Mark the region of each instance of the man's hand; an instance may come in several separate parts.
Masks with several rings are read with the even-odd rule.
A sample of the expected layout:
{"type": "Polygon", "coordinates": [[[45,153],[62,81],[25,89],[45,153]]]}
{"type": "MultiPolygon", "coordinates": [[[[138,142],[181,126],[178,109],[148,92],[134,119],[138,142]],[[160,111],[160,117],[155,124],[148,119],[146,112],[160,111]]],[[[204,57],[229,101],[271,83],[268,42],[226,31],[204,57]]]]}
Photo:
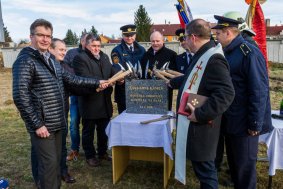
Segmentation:
{"type": "Polygon", "coordinates": [[[168,81],[166,81],[167,86],[171,88],[173,87],[170,85],[170,80],[168,81]]]}
{"type": "Polygon", "coordinates": [[[194,111],[195,111],[195,110],[194,106],[189,103],[188,104],[188,105],[190,109],[191,114],[187,117],[190,121],[194,122],[198,122],[196,119],[194,111]]]}
{"type": "Polygon", "coordinates": [[[100,80],[99,83],[100,83],[99,87],[100,89],[104,89],[108,87],[109,86],[109,82],[106,80],[100,80]]]}
{"type": "Polygon", "coordinates": [[[50,134],[45,126],[43,126],[41,127],[37,129],[36,128],[36,133],[38,137],[45,138],[49,137],[50,135],[50,134]]]}
{"type": "Polygon", "coordinates": [[[255,131],[248,129],[248,131],[249,135],[254,136],[256,136],[260,134],[260,132],[259,131],[255,131]]]}
{"type": "Polygon", "coordinates": [[[120,85],[121,85],[126,81],[123,79],[121,80],[117,80],[117,84],[120,85]]]}

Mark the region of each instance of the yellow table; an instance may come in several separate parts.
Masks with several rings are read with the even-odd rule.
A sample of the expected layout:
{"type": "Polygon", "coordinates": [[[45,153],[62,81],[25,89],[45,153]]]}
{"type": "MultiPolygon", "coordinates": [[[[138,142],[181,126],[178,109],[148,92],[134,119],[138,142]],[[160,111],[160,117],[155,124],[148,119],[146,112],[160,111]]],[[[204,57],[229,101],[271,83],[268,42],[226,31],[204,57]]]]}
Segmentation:
{"type": "Polygon", "coordinates": [[[170,159],[168,155],[164,153],[163,148],[140,147],[128,146],[115,146],[113,147],[112,148],[112,164],[113,180],[113,184],[115,184],[120,178],[123,174],[127,167],[129,162],[129,160],[137,160],[150,161],[163,163],[163,185],[165,189],[167,187],[168,181],[170,177],[173,166],[173,160],[170,159]]]}
{"type": "Polygon", "coordinates": [[[173,160],[172,143],[173,141],[171,133],[175,123],[173,120],[165,120],[148,124],[146,125],[141,125],[139,121],[143,121],[156,118],[162,115],[142,114],[135,114],[123,113],[118,116],[112,120],[110,122],[106,129],[106,133],[109,138],[109,147],[112,148],[112,161],[113,183],[114,185],[119,180],[125,171],[128,165],[130,160],[137,160],[158,162],[163,163],[163,181],[164,188],[166,188],[168,181],[170,177],[173,166],[173,160]]]}

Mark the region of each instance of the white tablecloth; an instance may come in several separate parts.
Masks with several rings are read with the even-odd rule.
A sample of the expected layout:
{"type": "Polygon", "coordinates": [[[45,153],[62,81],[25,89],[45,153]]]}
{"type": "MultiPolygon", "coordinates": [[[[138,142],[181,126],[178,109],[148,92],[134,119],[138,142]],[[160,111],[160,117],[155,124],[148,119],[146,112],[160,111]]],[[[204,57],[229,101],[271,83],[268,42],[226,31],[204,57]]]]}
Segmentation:
{"type": "MultiPolygon", "coordinates": [[[[113,146],[132,146],[155,147],[163,147],[165,153],[169,155],[169,156],[173,161],[173,155],[171,145],[173,141],[171,133],[173,127],[174,127],[175,123],[174,119],[169,119],[148,124],[140,124],[140,122],[161,117],[163,115],[153,114],[138,114],[126,113],[124,112],[111,120],[106,129],[106,133],[108,137],[109,145],[109,149],[113,146]]],[[[172,112],[169,113],[172,115],[172,112]]]]}
{"type": "MultiPolygon", "coordinates": [[[[274,130],[271,132],[260,136],[259,138],[259,142],[263,142],[267,145],[268,151],[267,149],[267,154],[269,162],[269,175],[271,176],[275,175],[276,168],[277,169],[283,169],[283,120],[277,119],[273,119],[272,117],[272,125],[274,126],[274,130]]],[[[279,114],[279,111],[272,111],[273,114],[279,114]]]]}

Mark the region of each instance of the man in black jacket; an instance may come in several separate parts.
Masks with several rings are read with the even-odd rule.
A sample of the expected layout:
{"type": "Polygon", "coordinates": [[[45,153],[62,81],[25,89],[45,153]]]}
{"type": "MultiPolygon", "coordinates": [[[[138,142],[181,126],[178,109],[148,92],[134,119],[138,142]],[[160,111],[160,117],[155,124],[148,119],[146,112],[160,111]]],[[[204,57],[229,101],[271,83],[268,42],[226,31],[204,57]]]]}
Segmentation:
{"type": "MultiPolygon", "coordinates": [[[[176,59],[177,53],[172,50],[165,47],[164,42],[164,38],[162,34],[158,31],[154,31],[150,36],[151,46],[147,51],[142,58],[141,62],[142,72],[142,79],[151,79],[154,77],[153,74],[153,70],[154,68],[159,69],[163,68],[164,66],[169,69],[176,70],[176,59]]],[[[172,104],[173,90],[169,88],[168,91],[168,110],[171,110],[172,106],[172,104]]]]}
{"type": "Polygon", "coordinates": [[[229,72],[229,66],[224,57],[221,45],[215,46],[215,42],[210,39],[211,30],[209,24],[205,21],[201,19],[197,19],[190,22],[186,27],[186,39],[190,49],[194,54],[192,62],[185,75],[181,78],[172,79],[169,84],[175,88],[180,88],[177,100],[178,106],[183,99],[183,95],[185,92],[206,96],[208,100],[201,106],[195,109],[190,103],[189,106],[192,113],[188,116],[178,115],[176,151],[175,166],[175,177],[179,180],[185,183],[185,176],[186,171],[185,161],[186,157],[192,161],[192,165],[195,173],[200,182],[200,188],[206,189],[211,188],[215,189],[218,188],[218,183],[217,172],[215,168],[214,161],[216,155],[216,151],[220,130],[221,117],[223,113],[231,104],[234,97],[234,91],[233,86],[229,72]]]}
{"type": "MultiPolygon", "coordinates": [[[[78,106],[78,96],[73,95],[71,96],[70,97],[70,128],[71,146],[71,150],[67,157],[68,162],[69,161],[73,160],[77,160],[78,156],[79,156],[80,142],[80,123],[81,117],[78,106]]],[[[78,48],[75,48],[68,50],[66,55],[64,58],[64,63],[70,66],[70,68],[73,68],[73,58],[85,49],[85,41],[87,34],[88,33],[83,33],[80,39],[80,44],[78,48]]]]}
{"type": "MultiPolygon", "coordinates": [[[[105,128],[106,128],[112,116],[113,110],[111,98],[112,90],[113,92],[112,86],[102,91],[98,92],[88,95],[80,96],[78,100],[79,102],[79,110],[81,114],[83,127],[82,132],[82,145],[85,152],[86,162],[87,160],[88,165],[95,167],[100,165],[100,161],[96,157],[96,152],[95,148],[93,144],[95,128],[97,133],[97,145],[98,155],[99,159],[111,160],[107,153],[107,144],[108,138],[105,132],[105,128]]],[[[99,37],[89,34],[86,38],[86,49],[74,58],[74,69],[76,74],[80,76],[89,77],[94,77],[105,80],[108,79],[115,74],[115,69],[112,65],[107,55],[101,51],[101,41],[99,37]]]]}
{"type": "Polygon", "coordinates": [[[39,181],[35,181],[37,186],[43,189],[56,189],[60,188],[61,182],[60,167],[60,163],[62,147],[62,130],[66,128],[67,122],[65,114],[65,99],[64,86],[72,86],[76,88],[83,86],[94,88],[101,87],[105,88],[108,84],[96,79],[84,78],[78,77],[67,72],[57,63],[52,59],[47,51],[50,45],[53,31],[52,24],[44,19],[37,19],[30,25],[30,32],[31,46],[22,49],[13,65],[13,96],[14,102],[20,113],[30,135],[32,147],[34,148],[38,164],[38,169],[39,181]]]}

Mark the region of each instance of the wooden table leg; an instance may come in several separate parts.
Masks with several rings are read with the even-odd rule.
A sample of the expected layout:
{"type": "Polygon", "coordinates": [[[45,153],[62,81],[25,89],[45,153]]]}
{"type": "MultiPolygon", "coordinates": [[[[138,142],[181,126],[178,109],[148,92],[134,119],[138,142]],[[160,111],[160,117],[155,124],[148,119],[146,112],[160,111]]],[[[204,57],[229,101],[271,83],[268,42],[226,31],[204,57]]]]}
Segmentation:
{"type": "Polygon", "coordinates": [[[173,166],[173,159],[172,161],[168,155],[164,153],[163,163],[164,165],[163,164],[164,174],[164,179],[163,184],[164,182],[164,188],[166,188],[168,183],[168,181],[170,177],[173,166]]]}
{"type": "Polygon", "coordinates": [[[113,180],[113,184],[115,184],[123,174],[127,167],[129,162],[129,148],[126,146],[115,146],[113,147],[112,148],[112,166],[113,180]]]}

